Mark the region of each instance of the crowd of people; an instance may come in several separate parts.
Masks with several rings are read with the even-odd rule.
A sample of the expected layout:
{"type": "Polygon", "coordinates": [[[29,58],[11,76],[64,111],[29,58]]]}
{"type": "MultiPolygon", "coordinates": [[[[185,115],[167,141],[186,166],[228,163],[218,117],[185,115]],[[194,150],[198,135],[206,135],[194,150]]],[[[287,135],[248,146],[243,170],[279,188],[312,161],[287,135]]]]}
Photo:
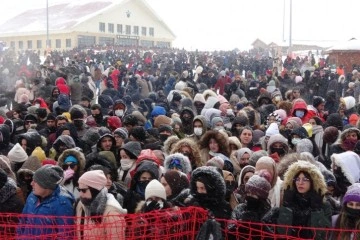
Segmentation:
{"type": "MultiPolygon", "coordinates": [[[[173,211],[181,207],[196,206],[206,209],[213,218],[230,220],[220,227],[230,233],[246,233],[247,229],[237,228],[236,221],[270,224],[266,231],[302,238],[324,239],[325,231],[299,230],[295,228],[274,228],[272,224],[320,228],[360,229],[360,123],[359,116],[360,74],[357,69],[345,74],[341,66],[333,73],[327,67],[326,58],[317,63],[310,57],[293,59],[289,57],[282,63],[272,58],[253,56],[235,52],[191,52],[173,49],[108,49],[100,51],[93,49],[51,52],[42,64],[38,52],[25,52],[16,57],[10,52],[2,52],[0,71],[0,212],[60,216],[55,222],[47,222],[35,217],[21,217],[12,219],[21,227],[7,229],[12,235],[29,236],[56,233],[59,239],[69,239],[73,237],[63,226],[75,226],[80,240],[94,237],[125,239],[128,214],[173,211]],[[301,70],[304,66],[312,66],[315,71],[301,70]],[[75,216],[83,220],[75,221],[64,216],[75,216]],[[27,226],[42,225],[36,229],[27,226]]],[[[358,239],[352,231],[331,234],[332,239],[358,239]]],[[[162,231],[153,227],[150,231],[162,231]]]]}

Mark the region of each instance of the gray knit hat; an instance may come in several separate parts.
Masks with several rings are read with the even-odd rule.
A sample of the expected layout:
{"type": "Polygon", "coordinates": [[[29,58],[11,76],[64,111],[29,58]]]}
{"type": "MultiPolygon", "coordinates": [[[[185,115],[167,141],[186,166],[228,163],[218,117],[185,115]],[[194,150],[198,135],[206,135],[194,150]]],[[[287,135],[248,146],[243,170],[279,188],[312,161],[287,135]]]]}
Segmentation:
{"type": "Polygon", "coordinates": [[[33,178],[34,181],[44,189],[48,189],[55,190],[63,176],[63,171],[59,166],[49,165],[49,164],[43,166],[37,170],[35,172],[33,178]]]}

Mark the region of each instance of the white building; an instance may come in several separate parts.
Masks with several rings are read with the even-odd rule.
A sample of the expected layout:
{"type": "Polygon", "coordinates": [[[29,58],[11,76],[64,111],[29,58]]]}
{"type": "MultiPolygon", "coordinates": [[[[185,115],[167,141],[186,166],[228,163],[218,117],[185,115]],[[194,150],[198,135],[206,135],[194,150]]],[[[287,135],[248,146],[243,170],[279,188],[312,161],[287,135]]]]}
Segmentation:
{"type": "MultiPolygon", "coordinates": [[[[149,5],[143,0],[124,0],[119,3],[115,3],[110,0],[86,2],[81,0],[70,3],[59,3],[48,8],[49,24],[49,48],[53,50],[62,50],[71,49],[75,47],[85,47],[97,44],[115,44],[129,46],[162,47],[171,47],[175,36],[171,29],[166,25],[149,5]]],[[[28,10],[9,20],[0,26],[0,41],[5,41],[7,46],[17,50],[25,50],[29,49],[38,50],[43,50],[47,49],[47,27],[46,8],[38,9],[28,10]]]]}

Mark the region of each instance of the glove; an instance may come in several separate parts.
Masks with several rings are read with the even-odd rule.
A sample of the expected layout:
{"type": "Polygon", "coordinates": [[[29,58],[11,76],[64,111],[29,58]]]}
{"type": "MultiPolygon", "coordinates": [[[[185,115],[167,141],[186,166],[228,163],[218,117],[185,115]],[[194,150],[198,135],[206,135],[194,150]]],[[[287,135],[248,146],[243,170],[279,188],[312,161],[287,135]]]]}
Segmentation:
{"type": "Polygon", "coordinates": [[[145,207],[144,210],[145,212],[149,212],[155,210],[159,210],[161,208],[159,203],[156,201],[151,201],[149,204],[145,203],[145,207]]]}
{"type": "Polygon", "coordinates": [[[75,172],[74,171],[74,170],[69,168],[69,170],[68,168],[65,172],[64,170],[64,179],[65,181],[73,177],[75,172]]]}
{"type": "Polygon", "coordinates": [[[295,197],[295,191],[290,189],[290,187],[289,187],[284,191],[283,198],[283,206],[286,207],[292,207],[294,203],[295,197]]]}
{"type": "Polygon", "coordinates": [[[321,209],[323,200],[323,196],[321,195],[321,191],[317,192],[313,190],[313,191],[310,192],[310,203],[311,209],[318,210],[316,209],[321,209]]]}

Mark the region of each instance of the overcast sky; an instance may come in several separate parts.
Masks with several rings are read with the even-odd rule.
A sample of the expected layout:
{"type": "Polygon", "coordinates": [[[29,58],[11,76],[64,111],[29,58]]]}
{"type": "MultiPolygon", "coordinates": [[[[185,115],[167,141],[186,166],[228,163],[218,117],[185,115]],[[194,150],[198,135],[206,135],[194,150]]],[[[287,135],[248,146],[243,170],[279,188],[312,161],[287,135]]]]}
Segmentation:
{"type": "MultiPolygon", "coordinates": [[[[267,43],[273,42],[288,44],[289,36],[289,6],[290,0],[285,0],[285,42],[283,42],[283,20],[284,0],[223,0],[219,1],[193,0],[146,0],[150,5],[175,33],[177,38],[174,43],[174,47],[184,47],[189,50],[213,50],[217,49],[230,50],[237,48],[241,50],[247,50],[255,39],[259,38],[267,43]]],[[[306,44],[316,42],[320,45],[329,45],[334,44],[338,41],[346,41],[353,37],[360,39],[359,17],[360,5],[360,0],[293,0],[293,26],[292,35],[293,42],[306,44]]],[[[2,3],[0,10],[0,23],[1,23],[29,8],[46,6],[46,0],[10,0],[2,3]]],[[[50,5],[69,0],[48,0],[50,5]]]]}

